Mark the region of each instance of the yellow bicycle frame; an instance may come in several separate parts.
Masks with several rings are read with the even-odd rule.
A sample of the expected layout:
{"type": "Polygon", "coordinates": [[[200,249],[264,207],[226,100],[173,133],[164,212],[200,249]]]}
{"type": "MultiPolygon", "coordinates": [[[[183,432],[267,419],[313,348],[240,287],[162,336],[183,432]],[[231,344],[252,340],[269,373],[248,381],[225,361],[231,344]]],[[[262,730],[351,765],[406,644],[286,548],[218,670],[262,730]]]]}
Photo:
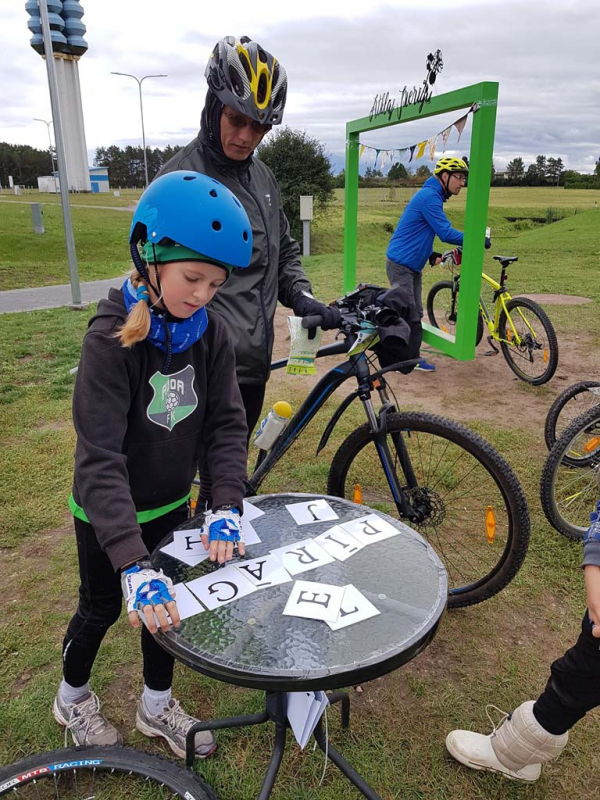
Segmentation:
{"type": "MultiPolygon", "coordinates": [[[[493,322],[491,320],[484,302],[481,297],[479,305],[481,315],[493,339],[511,346],[520,346],[522,343],[511,317],[507,309],[507,302],[512,299],[511,295],[505,290],[495,298],[495,310],[493,322]],[[499,334],[499,326],[500,316],[503,311],[506,316],[507,322],[510,327],[511,333],[507,339],[502,338],[499,334]]],[[[483,272],[481,278],[497,292],[502,288],[501,284],[483,272]]],[[[535,332],[520,309],[516,309],[522,318],[534,339],[537,338],[535,332]]]]}

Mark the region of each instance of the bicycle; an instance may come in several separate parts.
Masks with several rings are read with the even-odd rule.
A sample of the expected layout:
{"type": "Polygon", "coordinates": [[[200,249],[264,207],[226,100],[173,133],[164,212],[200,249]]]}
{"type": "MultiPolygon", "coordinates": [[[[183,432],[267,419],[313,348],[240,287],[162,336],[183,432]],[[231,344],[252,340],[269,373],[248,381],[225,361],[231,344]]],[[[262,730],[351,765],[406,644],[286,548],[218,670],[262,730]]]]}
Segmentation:
{"type": "Polygon", "coordinates": [[[138,800],[158,800],[176,797],[185,800],[216,800],[216,796],[211,789],[199,776],[167,759],[130,748],[116,747],[71,747],[34,755],[0,769],[0,796],[6,795],[25,800],[76,798],[116,800],[123,797],[132,797],[138,800]]]}
{"type": "MultiPolygon", "coordinates": [[[[449,579],[449,608],[467,606],[486,600],[502,590],[518,572],[527,552],[530,528],[526,498],[514,473],[502,456],[484,439],[459,423],[427,413],[398,411],[384,374],[414,366],[416,358],[375,369],[376,354],[367,352],[378,344],[377,321],[390,321],[389,311],[373,304],[372,299],[382,288],[364,285],[335,302],[342,314],[337,341],[318,350],[317,357],[346,354],[349,359],[333,367],[317,382],[268,452],[260,451],[255,468],[247,483],[247,496],[257,495],[264,479],[319,412],[335,390],[351,379],[355,379],[358,387],[345,398],[327,422],[316,453],[324,449],[342,415],[358,397],[368,418],[343,441],[330,463],[327,494],[354,500],[401,519],[427,538],[445,564],[449,579]],[[376,410],[372,397],[376,391],[380,406],[376,410]]],[[[303,319],[303,327],[318,327],[321,321],[319,317],[303,319]]],[[[271,364],[273,370],[286,366],[287,358],[271,364]]]]}
{"type": "MultiPolygon", "coordinates": [[[[476,347],[483,337],[485,323],[489,332],[488,341],[494,353],[499,352],[493,342],[498,342],[504,357],[512,371],[522,380],[533,385],[540,385],[549,381],[555,373],[558,363],[558,341],[552,324],[546,313],[536,302],[524,297],[512,298],[506,289],[507,271],[510,264],[519,260],[516,256],[497,256],[492,257],[501,263],[500,283],[483,272],[482,279],[493,289],[494,311],[493,319],[484,301],[480,296],[476,335],[476,347]]],[[[460,266],[462,255],[461,247],[444,253],[442,257],[444,265],[449,267],[452,273],[452,279],[438,282],[432,286],[428,294],[426,305],[430,324],[448,333],[454,334],[456,326],[460,280],[460,276],[454,273],[454,267],[460,266]]]]}
{"type": "Polygon", "coordinates": [[[557,439],[571,423],[589,409],[600,403],[600,381],[586,380],[573,384],[558,395],[549,409],[546,419],[544,432],[545,440],[548,450],[552,449],[557,439]]]}
{"type": "Polygon", "coordinates": [[[572,422],[557,440],[550,452],[542,471],[540,486],[540,495],[543,511],[550,524],[560,533],[569,538],[579,541],[583,538],[589,526],[589,516],[600,496],[600,405],[596,405],[572,422]]]}

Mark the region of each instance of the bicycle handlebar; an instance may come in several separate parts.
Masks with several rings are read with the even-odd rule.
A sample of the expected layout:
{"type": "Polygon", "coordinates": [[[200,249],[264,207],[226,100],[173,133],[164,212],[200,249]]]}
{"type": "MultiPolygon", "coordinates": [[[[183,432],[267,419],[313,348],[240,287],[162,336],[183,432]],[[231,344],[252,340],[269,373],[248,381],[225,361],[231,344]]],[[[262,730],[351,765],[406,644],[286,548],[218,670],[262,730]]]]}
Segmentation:
{"type": "Polygon", "coordinates": [[[306,329],[312,328],[321,327],[324,318],[320,315],[311,315],[302,318],[302,327],[306,329]]]}

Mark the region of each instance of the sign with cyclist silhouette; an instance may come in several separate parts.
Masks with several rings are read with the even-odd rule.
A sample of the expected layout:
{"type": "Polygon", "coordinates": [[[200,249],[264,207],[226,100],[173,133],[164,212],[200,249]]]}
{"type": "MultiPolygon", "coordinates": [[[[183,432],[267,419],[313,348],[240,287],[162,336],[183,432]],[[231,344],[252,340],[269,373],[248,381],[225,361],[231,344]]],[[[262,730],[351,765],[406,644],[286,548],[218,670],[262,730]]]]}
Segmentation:
{"type": "MultiPolygon", "coordinates": [[[[498,83],[483,82],[433,97],[423,103],[418,97],[411,103],[402,107],[402,114],[390,113],[389,105],[382,107],[381,103],[373,107],[369,116],[347,122],[346,128],[346,161],[344,247],[344,288],[347,293],[361,280],[356,271],[357,254],[358,175],[362,133],[439,115],[462,109],[472,109],[473,125],[469,158],[469,180],[464,223],[464,250],[462,259],[460,301],[457,310],[455,331],[447,332],[423,321],[423,340],[445,353],[460,360],[474,359],[477,322],[479,315],[479,300],[486,230],[498,90],[498,83]]],[[[382,276],[385,261],[382,253],[382,276]]]]}

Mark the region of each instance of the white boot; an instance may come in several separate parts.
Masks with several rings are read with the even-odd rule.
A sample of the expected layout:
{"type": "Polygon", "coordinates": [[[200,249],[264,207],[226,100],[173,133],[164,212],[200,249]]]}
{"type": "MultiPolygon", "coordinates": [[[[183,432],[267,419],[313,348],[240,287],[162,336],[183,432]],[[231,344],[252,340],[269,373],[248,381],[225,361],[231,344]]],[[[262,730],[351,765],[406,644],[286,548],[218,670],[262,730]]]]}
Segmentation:
{"type": "Polygon", "coordinates": [[[537,780],[541,772],[541,763],[558,757],[568,742],[568,733],[559,736],[548,733],[537,721],[533,713],[534,701],[528,701],[519,706],[510,716],[503,711],[504,719],[498,728],[492,723],[494,731],[488,736],[468,731],[460,730],[453,731],[447,736],[446,746],[451,755],[461,763],[473,769],[494,771],[514,779],[530,782],[537,780]]]}

